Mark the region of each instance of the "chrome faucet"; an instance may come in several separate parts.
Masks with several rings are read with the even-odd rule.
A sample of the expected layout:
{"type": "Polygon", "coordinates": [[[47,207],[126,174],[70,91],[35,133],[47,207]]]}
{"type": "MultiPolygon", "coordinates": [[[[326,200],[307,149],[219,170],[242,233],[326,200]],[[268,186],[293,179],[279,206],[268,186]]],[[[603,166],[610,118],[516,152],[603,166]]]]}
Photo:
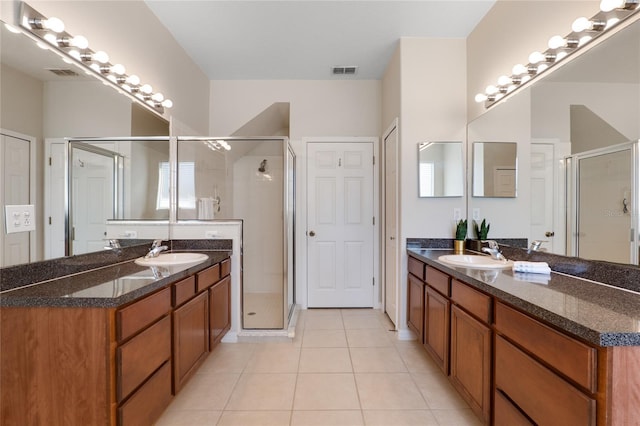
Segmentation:
{"type": "Polygon", "coordinates": [[[497,242],[493,240],[492,240],[481,241],[484,243],[484,242],[488,243],[489,247],[483,247],[481,251],[489,253],[493,259],[506,261],[506,259],[502,254],[499,248],[499,246],[497,242]]]}
{"type": "Polygon", "coordinates": [[[158,256],[162,251],[168,250],[168,246],[164,245],[160,245],[162,244],[162,240],[161,239],[157,239],[153,241],[151,248],[145,257],[146,258],[154,258],[158,256]]]}
{"type": "Polygon", "coordinates": [[[110,239],[106,240],[108,245],[103,247],[106,250],[112,250],[117,253],[119,253],[122,247],[117,239],[110,239]]]}
{"type": "Polygon", "coordinates": [[[528,252],[529,253],[531,253],[533,251],[538,251],[543,243],[547,242],[548,241],[540,240],[534,240],[530,245],[528,252]]]}

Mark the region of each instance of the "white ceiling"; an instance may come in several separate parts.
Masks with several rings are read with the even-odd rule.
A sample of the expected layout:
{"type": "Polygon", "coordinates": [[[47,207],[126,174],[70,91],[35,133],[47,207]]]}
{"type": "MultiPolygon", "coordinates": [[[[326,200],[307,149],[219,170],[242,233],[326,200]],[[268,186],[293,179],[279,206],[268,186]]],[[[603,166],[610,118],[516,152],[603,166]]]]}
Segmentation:
{"type": "Polygon", "coordinates": [[[400,1],[292,0],[223,1],[215,0],[184,1],[172,0],[144,0],[148,6],[195,62],[211,80],[284,79],[323,80],[340,78],[361,79],[381,79],[399,39],[403,37],[466,38],[495,2],[491,0],[400,1]],[[359,66],[357,75],[350,77],[336,77],[330,74],[332,66],[359,66]]]}

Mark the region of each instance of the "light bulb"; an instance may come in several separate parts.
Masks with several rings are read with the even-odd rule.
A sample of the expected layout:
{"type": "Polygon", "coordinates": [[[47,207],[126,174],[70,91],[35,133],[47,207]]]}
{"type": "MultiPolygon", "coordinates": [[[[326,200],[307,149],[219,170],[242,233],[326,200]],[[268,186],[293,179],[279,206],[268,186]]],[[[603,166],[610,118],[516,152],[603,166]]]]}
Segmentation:
{"type": "Polygon", "coordinates": [[[128,84],[135,86],[139,85],[140,83],[140,78],[136,75],[129,75],[126,80],[128,84]]]}
{"type": "Polygon", "coordinates": [[[80,49],[87,49],[89,44],[89,43],[86,37],[79,35],[74,37],[73,37],[70,44],[80,49]]]}
{"type": "Polygon", "coordinates": [[[549,66],[545,63],[541,63],[543,64],[538,65],[537,72],[539,73],[545,71],[548,67],[549,66]]]}
{"type": "Polygon", "coordinates": [[[96,63],[92,63],[90,66],[91,69],[99,73],[101,72],[101,66],[96,63]]]}
{"type": "Polygon", "coordinates": [[[600,4],[600,9],[604,12],[609,12],[617,8],[623,8],[625,5],[626,1],[624,0],[602,0],[600,4]]]}
{"type": "Polygon", "coordinates": [[[104,64],[108,62],[109,61],[109,57],[107,53],[103,51],[97,51],[99,52],[95,52],[92,56],[92,59],[96,61],[104,64]]]}
{"type": "Polygon", "coordinates": [[[149,94],[151,94],[153,90],[152,88],[153,87],[148,84],[144,84],[140,89],[141,92],[148,95],[149,94]]]}
{"type": "Polygon", "coordinates": [[[171,108],[173,107],[173,103],[170,99],[166,99],[162,102],[162,106],[166,108],[171,108]]]}
{"type": "Polygon", "coordinates": [[[616,17],[611,17],[613,18],[608,19],[606,25],[606,29],[607,29],[613,26],[619,22],[620,20],[620,19],[616,17]]]}
{"type": "Polygon", "coordinates": [[[128,84],[124,83],[126,84],[122,84],[121,87],[128,92],[131,92],[132,89],[131,88],[128,84]]]}
{"type": "Polygon", "coordinates": [[[536,64],[545,60],[545,56],[541,53],[537,51],[533,52],[529,55],[529,62],[533,64],[536,64]]]}
{"type": "Polygon", "coordinates": [[[556,62],[558,62],[568,55],[569,54],[565,51],[561,51],[556,54],[556,62]]]}
{"type": "Polygon", "coordinates": [[[63,21],[58,18],[54,17],[52,17],[42,21],[42,25],[43,27],[52,31],[56,33],[60,33],[64,31],[65,27],[63,21]]]}
{"type": "Polygon", "coordinates": [[[509,77],[505,75],[501,76],[497,79],[498,85],[504,86],[508,85],[512,83],[512,79],[509,77]]]}
{"type": "Polygon", "coordinates": [[[513,67],[512,72],[515,75],[520,75],[525,74],[527,73],[527,69],[524,65],[520,64],[517,64],[513,67]]]}
{"type": "Polygon", "coordinates": [[[36,44],[39,48],[44,50],[48,50],[49,48],[48,46],[41,42],[36,42],[36,44]]]}
{"type": "Polygon", "coordinates": [[[156,102],[161,102],[164,100],[164,96],[163,94],[158,92],[158,93],[153,94],[150,98],[156,102]]]}
{"type": "Polygon", "coordinates": [[[489,95],[491,95],[497,93],[499,90],[496,86],[492,85],[490,85],[486,87],[485,92],[486,93],[489,95]]]}
{"type": "Polygon", "coordinates": [[[581,32],[586,30],[590,28],[591,26],[591,21],[585,17],[580,17],[575,20],[572,25],[572,30],[575,32],[581,32]]]}
{"type": "Polygon", "coordinates": [[[44,40],[51,44],[54,44],[54,46],[57,42],[57,37],[52,33],[48,33],[43,37],[44,39],[44,40]]]}
{"type": "Polygon", "coordinates": [[[18,34],[22,32],[17,28],[9,24],[5,23],[5,28],[7,28],[10,32],[18,34]]]}
{"type": "Polygon", "coordinates": [[[556,49],[567,46],[566,45],[566,40],[561,36],[557,35],[550,38],[548,43],[548,47],[551,49],[556,49]]]}
{"type": "Polygon", "coordinates": [[[126,71],[125,67],[121,64],[116,64],[111,67],[111,72],[117,75],[124,75],[126,71]]]}
{"type": "Polygon", "coordinates": [[[475,102],[480,103],[485,101],[488,99],[487,95],[482,93],[478,93],[475,97],[475,102]]]}
{"type": "Polygon", "coordinates": [[[521,84],[523,84],[530,80],[531,78],[531,76],[527,74],[526,74],[522,76],[521,80],[521,84]]]}
{"type": "Polygon", "coordinates": [[[68,52],[69,56],[70,56],[77,60],[81,60],[81,55],[79,51],[74,49],[75,50],[71,50],[68,52]]]}
{"type": "Polygon", "coordinates": [[[582,46],[590,41],[591,41],[592,37],[587,35],[582,37],[581,37],[579,41],[578,46],[582,46]]]}
{"type": "Polygon", "coordinates": [[[107,79],[112,82],[116,84],[117,84],[117,79],[115,75],[111,74],[109,74],[108,76],[107,74],[107,79]]]}

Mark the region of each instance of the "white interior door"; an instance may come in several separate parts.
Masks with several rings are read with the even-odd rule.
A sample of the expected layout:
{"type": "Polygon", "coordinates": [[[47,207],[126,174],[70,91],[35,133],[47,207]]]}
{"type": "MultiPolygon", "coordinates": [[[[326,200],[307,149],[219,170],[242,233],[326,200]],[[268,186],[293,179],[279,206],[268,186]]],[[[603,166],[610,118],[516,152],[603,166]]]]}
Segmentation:
{"type": "Polygon", "coordinates": [[[45,217],[44,246],[44,253],[45,259],[51,259],[65,256],[65,169],[65,146],[66,142],[62,139],[46,139],[46,148],[45,185],[45,200],[44,213],[45,217]]]}
{"type": "Polygon", "coordinates": [[[1,134],[0,163],[2,167],[2,190],[0,196],[0,204],[2,212],[0,216],[2,220],[2,255],[0,259],[0,266],[8,266],[26,263],[30,262],[31,244],[31,232],[6,233],[4,205],[24,205],[31,204],[30,192],[31,156],[31,141],[13,136],[1,134]]]}
{"type": "Polygon", "coordinates": [[[72,254],[74,255],[102,250],[106,236],[106,220],[114,218],[114,158],[79,149],[73,149],[72,162],[71,216],[72,222],[72,254]]]}
{"type": "Polygon", "coordinates": [[[374,277],[374,214],[373,143],[319,143],[308,143],[307,188],[308,295],[308,307],[373,307],[374,277]]]}
{"type": "Polygon", "coordinates": [[[384,227],[385,273],[385,281],[384,285],[385,291],[385,311],[393,323],[398,326],[398,309],[397,302],[398,282],[397,277],[398,273],[397,222],[397,149],[398,133],[397,126],[393,128],[384,139],[385,159],[385,222],[384,227]]]}
{"type": "Polygon", "coordinates": [[[542,247],[550,252],[555,253],[554,244],[555,229],[554,224],[554,144],[532,144],[530,157],[531,165],[531,222],[530,229],[531,241],[536,240],[545,241],[542,247]]]}

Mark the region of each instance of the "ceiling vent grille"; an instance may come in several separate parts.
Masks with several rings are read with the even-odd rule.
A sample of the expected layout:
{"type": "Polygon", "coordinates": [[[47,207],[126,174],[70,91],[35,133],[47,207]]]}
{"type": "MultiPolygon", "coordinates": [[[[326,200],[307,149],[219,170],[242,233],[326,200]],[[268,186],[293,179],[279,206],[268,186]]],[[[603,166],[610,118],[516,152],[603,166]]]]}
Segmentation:
{"type": "Polygon", "coordinates": [[[336,66],[332,68],[332,74],[335,75],[355,75],[357,72],[358,67],[356,66],[336,66]]]}
{"type": "Polygon", "coordinates": [[[47,70],[58,76],[63,77],[72,77],[79,76],[79,74],[74,71],[70,69],[63,69],[47,68],[47,70]]]}

